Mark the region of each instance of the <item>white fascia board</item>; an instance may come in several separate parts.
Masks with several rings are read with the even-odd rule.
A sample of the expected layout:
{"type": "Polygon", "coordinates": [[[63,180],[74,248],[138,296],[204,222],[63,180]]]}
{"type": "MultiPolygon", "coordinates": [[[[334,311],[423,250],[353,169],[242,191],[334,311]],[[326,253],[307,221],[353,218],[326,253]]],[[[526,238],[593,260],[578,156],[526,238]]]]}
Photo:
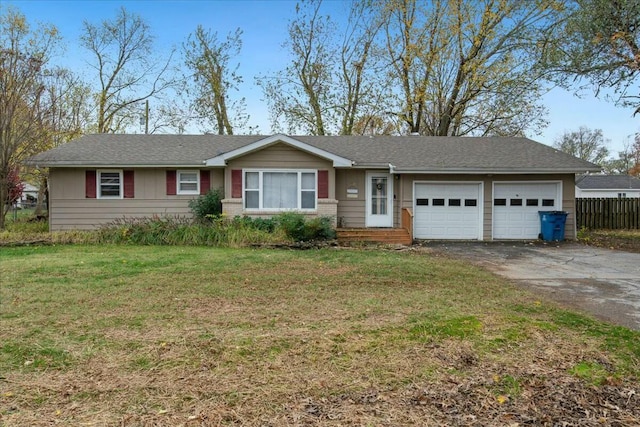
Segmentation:
{"type": "Polygon", "coordinates": [[[351,167],[353,163],[351,160],[341,157],[329,152],[307,144],[303,142],[282,134],[276,134],[247,145],[243,147],[228,152],[205,161],[205,166],[226,166],[227,161],[264,148],[279,142],[286,144],[325,159],[332,161],[334,167],[351,167]]]}
{"type": "Polygon", "coordinates": [[[594,169],[580,170],[574,168],[564,169],[471,169],[473,168],[465,169],[407,169],[395,168],[394,173],[399,174],[491,174],[495,175],[516,174],[551,174],[555,173],[562,174],[570,174],[583,173],[587,171],[591,171],[594,169]]]}
{"type": "Polygon", "coordinates": [[[636,192],[640,192],[640,189],[634,188],[581,188],[577,185],[575,186],[584,192],[636,192]]]}
{"type": "Polygon", "coordinates": [[[205,167],[205,163],[195,164],[114,164],[92,163],[47,163],[33,162],[28,164],[37,168],[99,168],[122,169],[128,169],[126,168],[135,169],[139,168],[141,169],[158,168],[177,169],[181,168],[188,169],[201,169],[205,167]]]}

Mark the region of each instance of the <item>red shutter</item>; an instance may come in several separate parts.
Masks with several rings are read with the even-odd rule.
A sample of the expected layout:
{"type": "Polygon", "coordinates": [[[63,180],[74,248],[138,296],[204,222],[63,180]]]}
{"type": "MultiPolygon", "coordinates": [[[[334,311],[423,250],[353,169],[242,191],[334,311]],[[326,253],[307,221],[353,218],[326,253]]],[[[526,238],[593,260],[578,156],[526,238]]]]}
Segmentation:
{"type": "Polygon", "coordinates": [[[205,195],[210,189],[210,171],[208,170],[201,170],[200,173],[200,193],[201,195],[205,195]]]}
{"type": "Polygon", "coordinates": [[[329,196],[329,185],[328,170],[318,170],[317,174],[318,184],[318,198],[323,199],[327,199],[329,196]]]}
{"type": "Polygon", "coordinates": [[[231,170],[231,177],[232,197],[235,198],[242,198],[242,170],[231,170]]]}
{"type": "Polygon", "coordinates": [[[96,185],[97,175],[95,170],[86,170],[85,189],[85,198],[96,198],[96,185]]]}
{"type": "Polygon", "coordinates": [[[123,170],[124,192],[124,198],[134,198],[134,170],[123,170]]]}
{"type": "Polygon", "coordinates": [[[166,173],[166,194],[169,195],[176,195],[176,171],[174,170],[167,170],[166,173]]]}

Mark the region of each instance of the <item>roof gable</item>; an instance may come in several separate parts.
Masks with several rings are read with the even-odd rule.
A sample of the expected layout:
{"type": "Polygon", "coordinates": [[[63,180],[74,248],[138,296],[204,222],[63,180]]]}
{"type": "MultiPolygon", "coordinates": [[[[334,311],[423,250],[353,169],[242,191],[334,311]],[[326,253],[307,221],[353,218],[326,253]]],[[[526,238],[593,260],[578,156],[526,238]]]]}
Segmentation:
{"type": "Polygon", "coordinates": [[[216,156],[205,161],[205,166],[225,166],[228,161],[263,149],[276,144],[282,143],[333,162],[333,167],[352,167],[353,161],[320,148],[306,143],[294,138],[281,134],[277,134],[259,140],[225,153],[216,156]]]}

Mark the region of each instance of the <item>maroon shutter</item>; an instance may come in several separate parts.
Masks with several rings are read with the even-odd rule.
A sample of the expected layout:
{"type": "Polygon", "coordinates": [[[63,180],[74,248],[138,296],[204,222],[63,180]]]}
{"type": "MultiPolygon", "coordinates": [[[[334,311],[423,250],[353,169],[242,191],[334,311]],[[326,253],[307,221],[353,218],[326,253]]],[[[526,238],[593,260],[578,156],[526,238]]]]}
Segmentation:
{"type": "Polygon", "coordinates": [[[123,184],[124,192],[124,198],[134,198],[134,170],[123,170],[123,176],[124,186],[123,184]]]}
{"type": "Polygon", "coordinates": [[[96,186],[97,186],[96,182],[97,178],[95,170],[86,170],[85,189],[85,198],[96,198],[96,186]]]}
{"type": "Polygon", "coordinates": [[[166,173],[166,194],[169,195],[176,195],[176,171],[174,170],[167,170],[166,173]]]}
{"type": "Polygon", "coordinates": [[[200,173],[200,193],[201,195],[205,195],[210,189],[210,171],[208,170],[201,170],[200,173]]]}
{"type": "Polygon", "coordinates": [[[242,170],[231,170],[231,177],[232,197],[235,198],[242,198],[242,170]]]}
{"type": "Polygon", "coordinates": [[[317,174],[318,184],[318,198],[323,199],[327,199],[329,196],[329,187],[328,170],[318,170],[317,174]]]}

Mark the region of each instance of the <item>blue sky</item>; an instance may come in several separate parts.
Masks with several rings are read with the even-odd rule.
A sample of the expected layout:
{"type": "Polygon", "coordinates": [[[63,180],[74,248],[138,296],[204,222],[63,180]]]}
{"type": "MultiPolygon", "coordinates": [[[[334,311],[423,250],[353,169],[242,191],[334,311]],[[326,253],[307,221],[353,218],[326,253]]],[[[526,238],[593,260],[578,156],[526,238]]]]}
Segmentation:
{"type": "MultiPolygon", "coordinates": [[[[44,22],[55,25],[60,31],[67,49],[63,57],[58,60],[82,73],[87,55],[78,46],[78,38],[85,20],[96,24],[105,19],[111,19],[120,5],[140,15],[150,26],[155,36],[160,55],[170,52],[173,47],[178,48],[191,32],[200,24],[217,32],[222,37],[240,27],[243,31],[243,51],[237,60],[240,64],[239,73],[245,78],[241,88],[241,95],[246,97],[252,124],[257,124],[262,133],[270,133],[267,105],[263,98],[261,89],[255,85],[254,76],[271,73],[283,67],[288,58],[282,44],[287,38],[287,24],[295,15],[295,1],[285,0],[239,1],[175,0],[156,1],[148,0],[129,1],[59,0],[0,0],[0,10],[10,4],[16,6],[27,18],[30,23],[44,22]]],[[[612,141],[608,148],[615,154],[622,149],[625,141],[630,142],[632,135],[640,131],[640,115],[634,118],[630,109],[617,108],[611,103],[596,99],[591,91],[583,91],[581,99],[562,89],[554,89],[543,98],[543,103],[549,110],[549,125],[541,135],[532,134],[527,136],[549,145],[565,131],[577,130],[581,126],[603,130],[604,137],[612,141]]],[[[325,11],[335,16],[346,13],[346,4],[335,0],[325,0],[325,11]]]]}

